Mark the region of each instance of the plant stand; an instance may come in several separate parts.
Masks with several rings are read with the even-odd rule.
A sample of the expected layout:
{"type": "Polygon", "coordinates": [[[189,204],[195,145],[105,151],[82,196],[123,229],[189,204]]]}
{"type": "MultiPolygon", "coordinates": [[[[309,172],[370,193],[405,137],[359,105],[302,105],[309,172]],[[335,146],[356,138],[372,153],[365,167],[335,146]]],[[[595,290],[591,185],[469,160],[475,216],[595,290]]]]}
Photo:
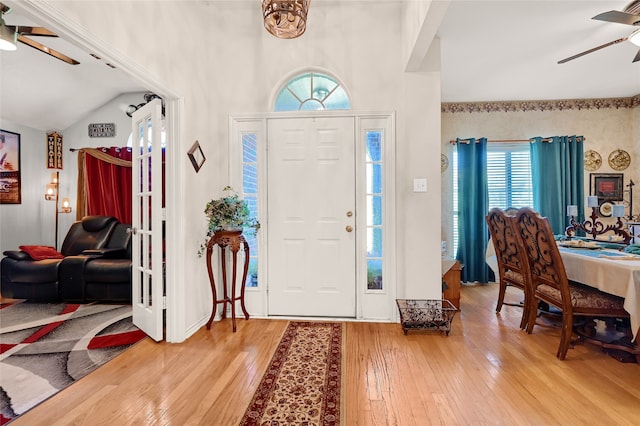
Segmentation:
{"type": "Polygon", "coordinates": [[[221,315],[222,319],[226,318],[227,302],[231,307],[232,327],[234,333],[236,330],[236,301],[240,301],[241,308],[246,320],[250,319],[244,301],[245,286],[248,270],[250,253],[248,244],[242,235],[242,230],[222,230],[215,233],[208,242],[206,254],[208,274],[212,292],[213,303],[212,314],[205,327],[209,330],[216,314],[218,304],[223,303],[223,309],[221,315]],[[221,254],[220,260],[223,286],[223,297],[218,299],[211,260],[213,251],[215,245],[219,245],[221,254]],[[242,245],[245,255],[245,259],[242,278],[240,285],[240,296],[236,297],[237,277],[237,254],[242,245]],[[227,249],[231,250],[232,256],[232,276],[230,284],[231,288],[231,296],[229,297],[227,278],[226,258],[225,254],[227,249]]]}

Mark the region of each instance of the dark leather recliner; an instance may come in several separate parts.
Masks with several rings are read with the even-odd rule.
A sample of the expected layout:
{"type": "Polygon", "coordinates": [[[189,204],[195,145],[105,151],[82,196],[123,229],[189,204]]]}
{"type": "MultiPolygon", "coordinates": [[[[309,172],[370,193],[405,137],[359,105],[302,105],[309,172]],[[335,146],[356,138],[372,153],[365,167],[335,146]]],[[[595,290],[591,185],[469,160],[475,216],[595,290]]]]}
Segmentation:
{"type": "Polygon", "coordinates": [[[117,224],[105,248],[83,251],[82,255],[66,257],[61,263],[59,269],[61,298],[68,302],[79,302],[104,301],[124,303],[131,303],[131,274],[132,270],[131,253],[131,240],[130,225],[124,224],[117,224]]]}
{"type": "MultiPolygon", "coordinates": [[[[60,266],[69,257],[81,255],[85,250],[98,250],[107,248],[113,233],[119,223],[116,218],[109,216],[86,216],[82,220],[72,224],[62,245],[60,252],[64,257],[63,259],[54,259],[34,260],[26,253],[22,251],[4,251],[5,256],[0,263],[1,274],[0,291],[3,297],[48,302],[60,301],[63,297],[60,286],[62,281],[60,273],[60,266]]],[[[129,254],[128,261],[132,259],[129,254]]]]}

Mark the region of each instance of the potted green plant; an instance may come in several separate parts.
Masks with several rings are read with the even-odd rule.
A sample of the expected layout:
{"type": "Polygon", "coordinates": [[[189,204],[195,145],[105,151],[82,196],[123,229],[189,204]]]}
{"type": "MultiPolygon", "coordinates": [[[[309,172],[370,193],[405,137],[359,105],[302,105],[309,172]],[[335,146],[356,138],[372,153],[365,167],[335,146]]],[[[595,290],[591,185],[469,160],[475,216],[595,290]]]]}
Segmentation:
{"type": "Polygon", "coordinates": [[[198,253],[201,257],[206,250],[207,243],[216,232],[223,230],[242,230],[257,233],[260,225],[257,219],[250,217],[250,211],[246,202],[239,198],[238,194],[229,185],[222,189],[227,194],[219,199],[213,199],[207,203],[204,211],[205,215],[208,219],[208,228],[205,241],[201,245],[198,253]]]}

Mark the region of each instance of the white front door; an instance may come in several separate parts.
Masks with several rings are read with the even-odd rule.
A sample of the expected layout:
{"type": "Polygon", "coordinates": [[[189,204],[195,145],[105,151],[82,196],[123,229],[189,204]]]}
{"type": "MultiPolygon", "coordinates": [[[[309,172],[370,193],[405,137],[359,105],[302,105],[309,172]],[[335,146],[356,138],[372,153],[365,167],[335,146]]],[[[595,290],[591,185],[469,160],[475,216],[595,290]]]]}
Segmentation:
{"type": "Polygon", "coordinates": [[[354,117],[348,117],[268,119],[267,153],[268,159],[268,315],[356,317],[356,296],[355,161],[354,156],[355,144],[354,117]]]}
{"type": "Polygon", "coordinates": [[[162,107],[161,100],[155,99],[133,113],[132,120],[132,183],[133,187],[132,196],[132,291],[133,323],[156,341],[163,340],[163,309],[164,295],[162,209],[162,150],[161,143],[162,121],[162,107]]]}

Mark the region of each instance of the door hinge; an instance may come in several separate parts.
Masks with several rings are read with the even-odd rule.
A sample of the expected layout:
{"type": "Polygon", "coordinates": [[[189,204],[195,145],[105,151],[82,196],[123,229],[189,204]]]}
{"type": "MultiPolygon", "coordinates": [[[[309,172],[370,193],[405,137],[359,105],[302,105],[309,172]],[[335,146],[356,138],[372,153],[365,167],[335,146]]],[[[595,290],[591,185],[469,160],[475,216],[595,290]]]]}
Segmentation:
{"type": "Polygon", "coordinates": [[[166,310],[167,306],[167,303],[166,296],[163,296],[162,299],[162,309],[165,310],[166,310]]]}

